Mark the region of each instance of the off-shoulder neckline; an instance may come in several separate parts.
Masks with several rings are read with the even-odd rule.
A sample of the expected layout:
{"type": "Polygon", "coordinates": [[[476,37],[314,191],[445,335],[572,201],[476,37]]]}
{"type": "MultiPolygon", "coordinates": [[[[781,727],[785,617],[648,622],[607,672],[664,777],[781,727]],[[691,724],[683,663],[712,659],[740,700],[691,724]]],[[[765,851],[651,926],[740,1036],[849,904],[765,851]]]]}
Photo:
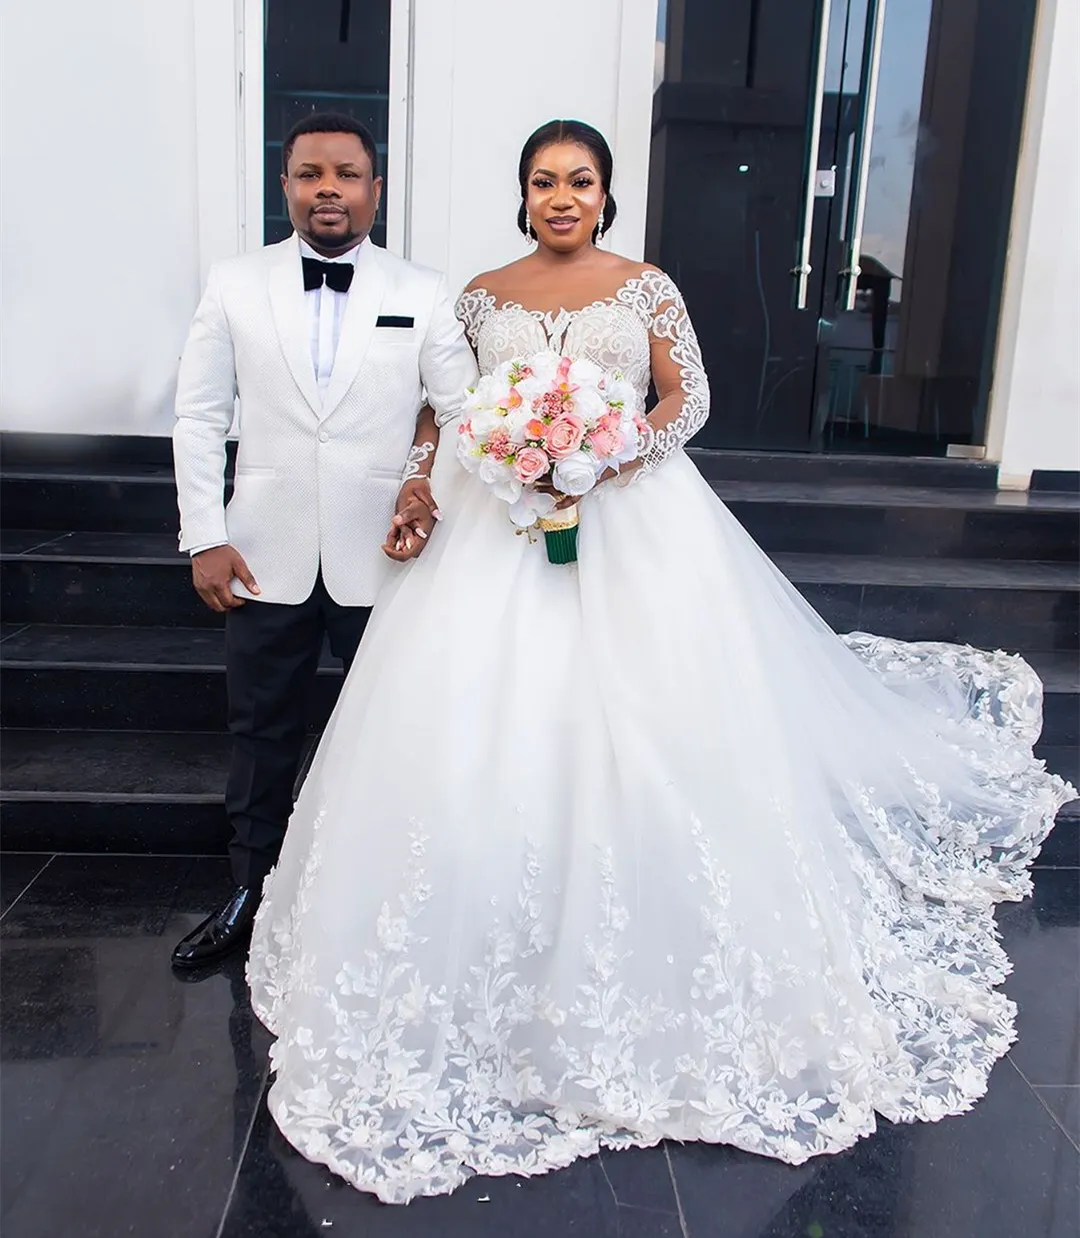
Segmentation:
{"type": "Polygon", "coordinates": [[[667,278],[662,271],[650,267],[639,275],[630,277],[621,284],[613,293],[578,308],[531,309],[516,301],[498,302],[497,296],[481,285],[462,293],[460,300],[472,297],[477,298],[493,311],[520,311],[540,321],[556,321],[562,318],[571,318],[595,309],[607,307],[621,303],[623,294],[637,286],[644,284],[648,276],[667,278]]]}

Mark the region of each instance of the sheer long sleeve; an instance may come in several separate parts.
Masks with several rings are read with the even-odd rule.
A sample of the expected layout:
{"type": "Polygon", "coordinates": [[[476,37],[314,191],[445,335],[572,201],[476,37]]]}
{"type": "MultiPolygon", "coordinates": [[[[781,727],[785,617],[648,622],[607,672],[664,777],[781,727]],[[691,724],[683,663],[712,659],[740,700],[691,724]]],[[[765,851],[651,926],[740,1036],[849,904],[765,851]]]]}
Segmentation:
{"type": "Polygon", "coordinates": [[[646,270],[635,292],[635,307],[649,327],[651,347],[650,356],[653,383],[659,400],[647,418],[649,428],[643,437],[641,463],[636,474],[650,472],[671,455],[683,448],[705,424],[710,410],[710,391],[702,360],[700,346],[681,293],[673,281],[662,271],[646,270]]]}
{"type": "Polygon", "coordinates": [[[490,314],[496,303],[496,299],[483,288],[465,290],[459,297],[455,307],[455,312],[465,331],[466,335],[475,353],[478,342],[479,330],[485,318],[490,314]]]}

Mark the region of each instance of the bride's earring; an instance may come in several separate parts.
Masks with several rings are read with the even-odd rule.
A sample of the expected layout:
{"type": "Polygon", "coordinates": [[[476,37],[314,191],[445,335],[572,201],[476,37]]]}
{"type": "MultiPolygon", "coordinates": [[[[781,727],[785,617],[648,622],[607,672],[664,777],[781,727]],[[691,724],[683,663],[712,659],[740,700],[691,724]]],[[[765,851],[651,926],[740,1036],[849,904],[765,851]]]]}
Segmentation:
{"type": "Polygon", "coordinates": [[[531,245],[537,242],[537,235],[532,225],[531,220],[527,222],[526,231],[526,241],[527,245],[531,245]]]}

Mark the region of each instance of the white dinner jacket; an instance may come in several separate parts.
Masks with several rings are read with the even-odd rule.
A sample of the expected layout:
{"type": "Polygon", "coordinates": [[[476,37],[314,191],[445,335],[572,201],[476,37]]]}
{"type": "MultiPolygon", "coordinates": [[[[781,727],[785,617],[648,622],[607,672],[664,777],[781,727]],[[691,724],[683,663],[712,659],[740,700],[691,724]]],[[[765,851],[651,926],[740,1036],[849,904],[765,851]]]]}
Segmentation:
{"type": "MultiPolygon", "coordinates": [[[[389,564],[380,548],[388,530],[420,407],[428,400],[441,425],[457,417],[466,388],[477,380],[476,364],[440,273],[404,261],[367,241],[359,249],[329,387],[321,398],[311,357],[309,313],[304,291],[298,238],[294,235],[282,242],[213,266],[181,359],[177,389],[174,458],[181,521],[180,550],[229,542],[243,555],[260,588],[262,601],[297,605],[311,594],[320,566],[328,593],[342,605],[371,605],[389,564]],[[223,491],[225,444],[239,395],[239,436],[233,497],[226,507],[223,491]]],[[[234,593],[252,596],[234,580],[234,593]]]]}

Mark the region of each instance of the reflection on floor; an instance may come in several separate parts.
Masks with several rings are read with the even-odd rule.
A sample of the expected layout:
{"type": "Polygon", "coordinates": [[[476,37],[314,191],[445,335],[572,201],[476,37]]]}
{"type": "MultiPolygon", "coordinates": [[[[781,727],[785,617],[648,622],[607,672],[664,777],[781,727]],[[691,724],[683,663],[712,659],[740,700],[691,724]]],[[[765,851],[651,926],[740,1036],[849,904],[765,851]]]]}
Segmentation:
{"type": "Polygon", "coordinates": [[[119,1238],[297,1238],[328,1233],[368,1238],[719,1238],[1075,1238],[1080,1224],[1080,979],[1080,868],[1040,868],[1033,899],[1003,909],[998,920],[1017,969],[1006,987],[1021,1006],[1020,1042],[992,1076],[989,1094],[973,1113],[931,1126],[883,1128],[849,1153],[793,1168],[723,1148],[689,1145],[603,1155],[541,1179],[475,1179],[452,1196],[387,1208],[298,1157],[278,1136],[264,1105],[269,1037],[250,1015],[240,958],[189,984],[167,966],[171,945],[229,889],[227,864],[219,858],[6,854],[0,857],[3,1188],[1,1228],[4,1238],[119,1238]]]}

